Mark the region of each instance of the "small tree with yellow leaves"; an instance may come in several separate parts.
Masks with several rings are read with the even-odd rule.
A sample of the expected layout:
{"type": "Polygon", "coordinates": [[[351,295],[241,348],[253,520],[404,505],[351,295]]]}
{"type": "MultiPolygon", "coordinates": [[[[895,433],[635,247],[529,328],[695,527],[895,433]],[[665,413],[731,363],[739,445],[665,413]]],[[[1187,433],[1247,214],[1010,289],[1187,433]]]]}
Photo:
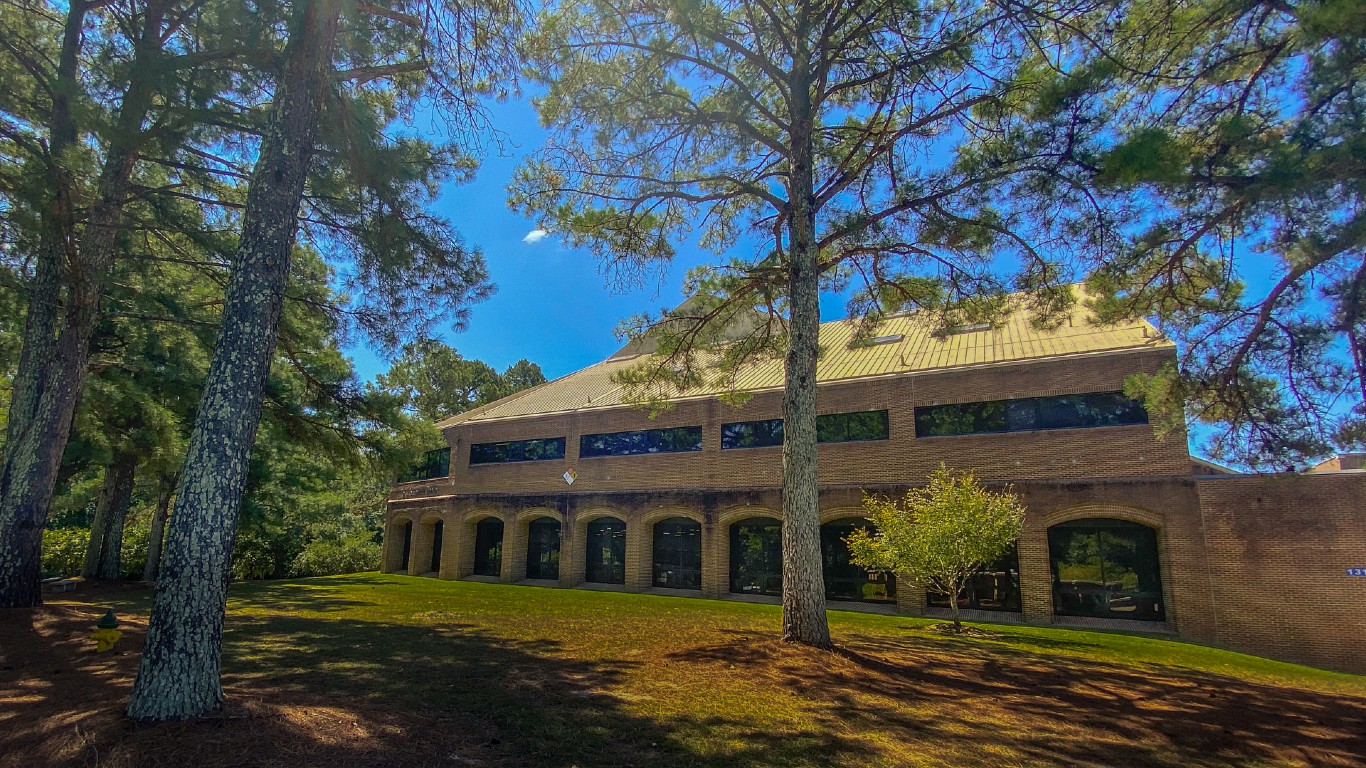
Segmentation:
{"type": "Polygon", "coordinates": [[[868,569],[891,571],[917,587],[947,593],[955,632],[961,631],[957,598],[971,577],[983,567],[1006,553],[1019,536],[1026,510],[1009,488],[998,492],[981,487],[971,471],[954,473],[942,465],[930,474],[927,485],[909,491],[901,501],[865,495],[864,504],[876,531],[858,530],[847,539],[854,562],[868,569]]]}

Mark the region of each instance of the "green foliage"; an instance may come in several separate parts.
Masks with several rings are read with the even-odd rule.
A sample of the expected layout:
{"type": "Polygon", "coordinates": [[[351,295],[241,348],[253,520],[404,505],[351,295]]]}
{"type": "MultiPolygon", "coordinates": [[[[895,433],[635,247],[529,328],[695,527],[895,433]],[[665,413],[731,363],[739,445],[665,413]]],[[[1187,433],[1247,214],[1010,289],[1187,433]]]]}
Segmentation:
{"type": "Polygon", "coordinates": [[[89,528],[46,528],[43,533],[41,572],[46,576],[60,576],[67,577],[76,576],[80,574],[90,535],[89,528]]]}
{"type": "MultiPolygon", "coordinates": [[[[972,472],[953,473],[942,465],[930,475],[926,485],[910,490],[900,502],[866,495],[863,502],[876,531],[856,530],[848,539],[853,562],[870,569],[892,571],[911,584],[957,597],[972,574],[1006,553],[1019,537],[1026,510],[1010,489],[998,492],[981,487],[972,472]]],[[[957,599],[950,599],[954,620],[958,624],[957,599]]]]}
{"type": "Polygon", "coordinates": [[[290,572],[291,576],[325,576],[379,570],[382,546],[373,540],[373,536],[363,533],[338,540],[318,539],[310,542],[291,564],[290,572]]]}

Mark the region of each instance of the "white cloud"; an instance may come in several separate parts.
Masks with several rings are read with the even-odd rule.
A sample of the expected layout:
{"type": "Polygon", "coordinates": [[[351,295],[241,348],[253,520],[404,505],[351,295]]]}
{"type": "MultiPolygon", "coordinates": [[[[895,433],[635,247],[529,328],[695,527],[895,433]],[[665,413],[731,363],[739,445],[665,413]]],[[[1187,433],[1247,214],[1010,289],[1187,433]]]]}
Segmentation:
{"type": "Polygon", "coordinates": [[[534,244],[538,243],[548,236],[549,232],[543,229],[538,228],[532,230],[525,235],[522,239],[523,243],[534,244]]]}

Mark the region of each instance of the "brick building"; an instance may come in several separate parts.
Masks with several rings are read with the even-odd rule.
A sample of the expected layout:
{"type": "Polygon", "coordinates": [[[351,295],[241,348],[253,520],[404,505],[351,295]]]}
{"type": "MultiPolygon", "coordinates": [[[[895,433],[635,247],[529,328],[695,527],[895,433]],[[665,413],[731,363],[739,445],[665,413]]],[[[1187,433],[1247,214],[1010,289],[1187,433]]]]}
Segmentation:
{"type": "MultiPolygon", "coordinates": [[[[940,335],[915,315],[892,318],[875,338],[851,345],[853,326],[843,320],[822,325],[819,382],[819,468],[824,569],[831,606],[934,616],[947,610],[947,597],[896,585],[895,575],[866,572],[849,563],[843,537],[863,522],[862,493],[898,495],[942,462],[1019,492],[1029,513],[1017,550],[985,570],[959,600],[965,614],[991,620],[1107,627],[1159,632],[1328,667],[1366,671],[1366,578],[1352,576],[1366,561],[1366,474],[1244,476],[1190,457],[1183,433],[1160,439],[1143,408],[1122,395],[1124,378],[1174,361],[1175,347],[1146,323],[1104,328],[1088,325],[1080,309],[1057,330],[1036,330],[1021,311],[999,328],[968,326],[940,335]]],[[[652,419],[626,403],[611,374],[638,363],[647,350],[629,346],[601,363],[442,422],[448,448],[430,453],[420,479],[398,485],[389,501],[384,560],[385,571],[519,583],[628,589],[727,599],[775,599],[780,592],[781,361],[752,366],[737,382],[754,396],[739,409],[722,403],[714,391],[689,390],[674,397],[674,408],[652,419]]]]}

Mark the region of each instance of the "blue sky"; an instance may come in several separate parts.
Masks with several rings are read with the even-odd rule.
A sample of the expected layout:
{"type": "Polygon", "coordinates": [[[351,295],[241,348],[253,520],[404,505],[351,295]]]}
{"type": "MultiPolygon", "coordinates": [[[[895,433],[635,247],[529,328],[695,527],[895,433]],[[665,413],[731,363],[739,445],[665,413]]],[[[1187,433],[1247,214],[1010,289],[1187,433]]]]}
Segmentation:
{"type": "MultiPolygon", "coordinates": [[[[467,330],[459,334],[446,330],[439,336],[468,359],[478,359],[500,370],[523,358],[540,365],[548,378],[559,377],[607,358],[622,345],[613,333],[618,322],[628,316],[678,305],[683,299],[680,288],[686,270],[718,258],[697,248],[695,241],[674,243],[680,253],[661,281],[653,280],[644,288],[623,293],[610,290],[595,258],[585,250],[569,247],[552,232],[533,244],[523,241],[537,224],[508,209],[505,188],[521,159],[541,146],[547,137],[528,98],[492,105],[493,123],[509,137],[504,156],[491,150],[472,183],[447,185],[434,210],[452,221],[467,242],[482,248],[497,292],[491,299],[473,306],[467,330]]],[[[348,348],[360,378],[370,380],[389,365],[363,346],[348,348]]],[[[844,316],[843,299],[831,295],[822,302],[826,320],[844,316]]],[[[420,120],[416,128],[425,128],[427,120],[420,120]]]]}

